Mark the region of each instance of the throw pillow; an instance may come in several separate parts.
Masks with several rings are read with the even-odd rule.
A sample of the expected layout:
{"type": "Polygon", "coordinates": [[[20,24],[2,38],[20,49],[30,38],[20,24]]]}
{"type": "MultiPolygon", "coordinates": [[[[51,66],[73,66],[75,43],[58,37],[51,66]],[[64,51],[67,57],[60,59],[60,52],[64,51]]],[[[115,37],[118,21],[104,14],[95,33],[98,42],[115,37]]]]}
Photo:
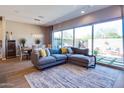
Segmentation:
{"type": "Polygon", "coordinates": [[[63,54],[64,54],[68,53],[68,49],[66,48],[61,48],[62,55],[63,54]]]}
{"type": "Polygon", "coordinates": [[[47,56],[45,49],[41,49],[40,52],[40,56],[45,57],[47,56]]]}
{"type": "Polygon", "coordinates": [[[50,54],[61,54],[61,53],[60,49],[52,48],[50,50],[49,48],[50,54]]]}
{"type": "Polygon", "coordinates": [[[49,49],[47,48],[45,49],[46,51],[47,56],[50,56],[51,55],[49,49]]]}
{"type": "Polygon", "coordinates": [[[68,48],[68,52],[69,54],[73,54],[73,50],[70,48],[68,48]]]}

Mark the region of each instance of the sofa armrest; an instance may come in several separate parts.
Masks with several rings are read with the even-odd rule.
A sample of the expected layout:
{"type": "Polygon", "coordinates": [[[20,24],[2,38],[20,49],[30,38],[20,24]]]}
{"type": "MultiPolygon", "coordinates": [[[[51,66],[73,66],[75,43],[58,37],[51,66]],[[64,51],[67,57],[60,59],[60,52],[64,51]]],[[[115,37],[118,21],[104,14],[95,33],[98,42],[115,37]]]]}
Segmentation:
{"type": "Polygon", "coordinates": [[[72,49],[74,52],[74,54],[82,54],[87,56],[89,52],[89,49],[87,48],[81,49],[72,47],[72,49]]]}
{"type": "Polygon", "coordinates": [[[88,55],[86,56],[93,57],[94,57],[94,68],[96,65],[96,56],[92,55],[88,55]]]}
{"type": "Polygon", "coordinates": [[[31,61],[35,66],[38,65],[39,61],[39,53],[35,52],[32,52],[31,55],[31,61]]]}

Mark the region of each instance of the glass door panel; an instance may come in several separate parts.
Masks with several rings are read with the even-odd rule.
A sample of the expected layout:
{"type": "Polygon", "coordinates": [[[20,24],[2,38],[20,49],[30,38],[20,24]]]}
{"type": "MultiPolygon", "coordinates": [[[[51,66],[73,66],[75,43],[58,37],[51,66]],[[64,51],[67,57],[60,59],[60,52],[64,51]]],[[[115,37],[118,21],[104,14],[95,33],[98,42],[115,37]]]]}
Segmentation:
{"type": "Polygon", "coordinates": [[[120,66],[124,66],[123,59],[123,46],[122,31],[122,20],[117,20],[115,21],[107,22],[94,25],[94,48],[93,52],[95,56],[96,54],[97,58],[97,61],[103,63],[113,65],[120,66]]]}

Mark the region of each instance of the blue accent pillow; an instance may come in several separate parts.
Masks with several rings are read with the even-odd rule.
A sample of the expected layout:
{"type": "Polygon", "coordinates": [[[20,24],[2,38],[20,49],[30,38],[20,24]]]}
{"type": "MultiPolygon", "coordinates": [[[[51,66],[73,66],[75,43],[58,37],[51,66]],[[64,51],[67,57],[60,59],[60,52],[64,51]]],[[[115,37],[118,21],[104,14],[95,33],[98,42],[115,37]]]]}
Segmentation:
{"type": "Polygon", "coordinates": [[[51,55],[49,49],[48,48],[45,49],[48,57],[49,56],[51,55]]]}
{"type": "Polygon", "coordinates": [[[68,48],[68,52],[69,54],[73,54],[73,50],[70,48],[68,48]]]}
{"type": "Polygon", "coordinates": [[[61,54],[61,53],[60,49],[49,49],[51,54],[61,54]]]}

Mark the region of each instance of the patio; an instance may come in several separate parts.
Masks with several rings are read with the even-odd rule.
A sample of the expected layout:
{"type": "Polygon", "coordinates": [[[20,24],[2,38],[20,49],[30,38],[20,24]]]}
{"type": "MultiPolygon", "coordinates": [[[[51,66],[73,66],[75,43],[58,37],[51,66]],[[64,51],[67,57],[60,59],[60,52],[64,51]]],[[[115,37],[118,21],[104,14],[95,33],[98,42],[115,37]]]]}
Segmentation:
{"type": "Polygon", "coordinates": [[[111,57],[101,56],[97,56],[96,58],[98,63],[101,63],[111,65],[120,67],[124,67],[124,65],[123,58],[111,57]]]}

